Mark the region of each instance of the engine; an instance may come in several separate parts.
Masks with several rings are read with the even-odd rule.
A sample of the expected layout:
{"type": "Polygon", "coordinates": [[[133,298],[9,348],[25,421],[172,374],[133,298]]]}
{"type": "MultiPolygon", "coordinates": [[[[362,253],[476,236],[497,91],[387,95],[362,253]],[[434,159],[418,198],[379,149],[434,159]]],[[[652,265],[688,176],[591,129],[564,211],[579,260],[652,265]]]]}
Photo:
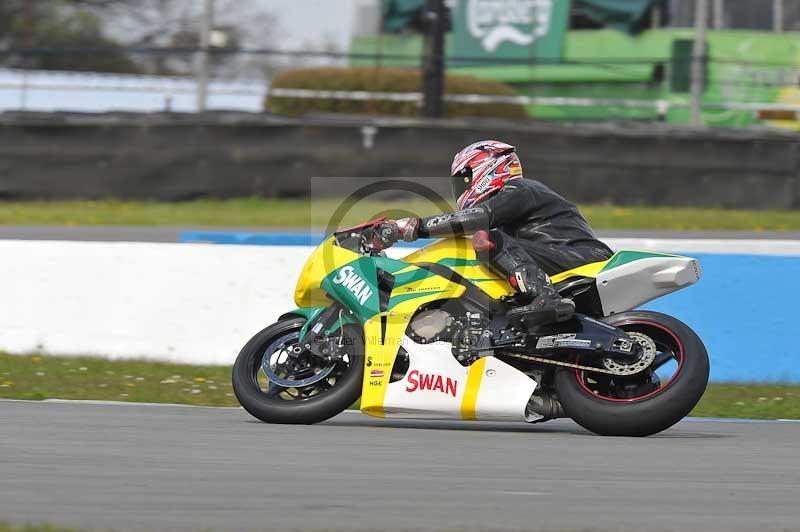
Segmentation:
{"type": "Polygon", "coordinates": [[[421,312],[415,316],[409,325],[410,330],[413,334],[412,338],[419,343],[429,343],[437,341],[451,341],[452,336],[447,333],[451,332],[452,327],[455,322],[455,318],[447,311],[439,309],[434,309],[421,312]],[[443,336],[449,336],[445,339],[443,336]]]}
{"type": "Polygon", "coordinates": [[[482,314],[469,312],[455,315],[443,309],[429,309],[421,312],[414,317],[409,325],[409,335],[415,342],[420,343],[446,342],[452,344],[453,354],[456,359],[463,364],[468,365],[477,357],[469,350],[478,345],[489,321],[482,314]]]}

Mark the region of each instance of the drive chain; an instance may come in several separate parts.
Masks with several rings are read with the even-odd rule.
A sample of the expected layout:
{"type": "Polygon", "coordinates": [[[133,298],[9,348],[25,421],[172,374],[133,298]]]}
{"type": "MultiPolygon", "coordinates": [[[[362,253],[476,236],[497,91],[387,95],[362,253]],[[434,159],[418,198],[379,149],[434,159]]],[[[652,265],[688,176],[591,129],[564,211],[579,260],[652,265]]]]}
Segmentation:
{"type": "Polygon", "coordinates": [[[530,361],[582,370],[590,372],[620,376],[627,374],[612,370],[590,366],[587,366],[556,360],[528,355],[518,354],[520,353],[503,352],[504,355],[510,356],[530,361]]]}

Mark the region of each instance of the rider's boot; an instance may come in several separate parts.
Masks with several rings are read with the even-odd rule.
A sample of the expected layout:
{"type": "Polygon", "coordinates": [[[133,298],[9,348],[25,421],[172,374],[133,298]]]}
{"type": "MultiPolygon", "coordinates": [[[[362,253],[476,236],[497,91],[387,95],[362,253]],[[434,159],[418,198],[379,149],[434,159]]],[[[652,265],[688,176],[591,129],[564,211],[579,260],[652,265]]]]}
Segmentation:
{"type": "MultiPolygon", "coordinates": [[[[562,298],[545,277],[547,283],[536,288],[532,284],[528,284],[528,303],[508,311],[507,315],[512,322],[518,322],[528,329],[551,323],[567,321],[573,317],[575,310],[574,302],[569,298],[562,298]]],[[[524,294],[520,289],[521,283],[517,276],[517,288],[520,295],[524,294]]]]}
{"type": "Polygon", "coordinates": [[[476,251],[489,251],[489,261],[494,267],[507,276],[510,283],[518,292],[512,300],[520,305],[510,310],[507,314],[511,321],[519,323],[529,330],[538,326],[556,322],[567,321],[573,317],[575,309],[574,301],[563,297],[555,290],[546,274],[522,248],[510,239],[505,239],[499,247],[491,242],[487,232],[479,231],[474,235],[473,242],[476,251]]]}

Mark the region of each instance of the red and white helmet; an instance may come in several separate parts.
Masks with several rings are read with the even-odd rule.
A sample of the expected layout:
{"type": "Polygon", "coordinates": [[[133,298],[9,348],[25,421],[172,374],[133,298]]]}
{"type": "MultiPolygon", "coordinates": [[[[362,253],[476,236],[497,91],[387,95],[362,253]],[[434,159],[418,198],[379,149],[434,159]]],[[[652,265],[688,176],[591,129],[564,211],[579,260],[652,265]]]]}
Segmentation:
{"type": "Polygon", "coordinates": [[[485,140],[470,145],[458,153],[453,160],[451,171],[453,192],[459,209],[469,208],[502,189],[509,180],[521,178],[522,174],[521,162],[515,152],[515,147],[502,142],[491,140],[485,140]]]}

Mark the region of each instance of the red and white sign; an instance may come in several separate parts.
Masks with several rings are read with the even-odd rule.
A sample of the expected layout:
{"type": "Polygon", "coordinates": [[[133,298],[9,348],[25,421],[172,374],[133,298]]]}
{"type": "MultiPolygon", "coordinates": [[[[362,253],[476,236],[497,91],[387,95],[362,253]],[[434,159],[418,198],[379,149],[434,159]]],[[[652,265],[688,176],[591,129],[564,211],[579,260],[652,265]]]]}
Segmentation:
{"type": "Polygon", "coordinates": [[[414,392],[420,390],[427,390],[436,391],[456,397],[457,391],[458,381],[449,377],[443,377],[442,375],[422,373],[416,369],[409,372],[407,379],[408,383],[406,390],[408,392],[414,392]]]}

